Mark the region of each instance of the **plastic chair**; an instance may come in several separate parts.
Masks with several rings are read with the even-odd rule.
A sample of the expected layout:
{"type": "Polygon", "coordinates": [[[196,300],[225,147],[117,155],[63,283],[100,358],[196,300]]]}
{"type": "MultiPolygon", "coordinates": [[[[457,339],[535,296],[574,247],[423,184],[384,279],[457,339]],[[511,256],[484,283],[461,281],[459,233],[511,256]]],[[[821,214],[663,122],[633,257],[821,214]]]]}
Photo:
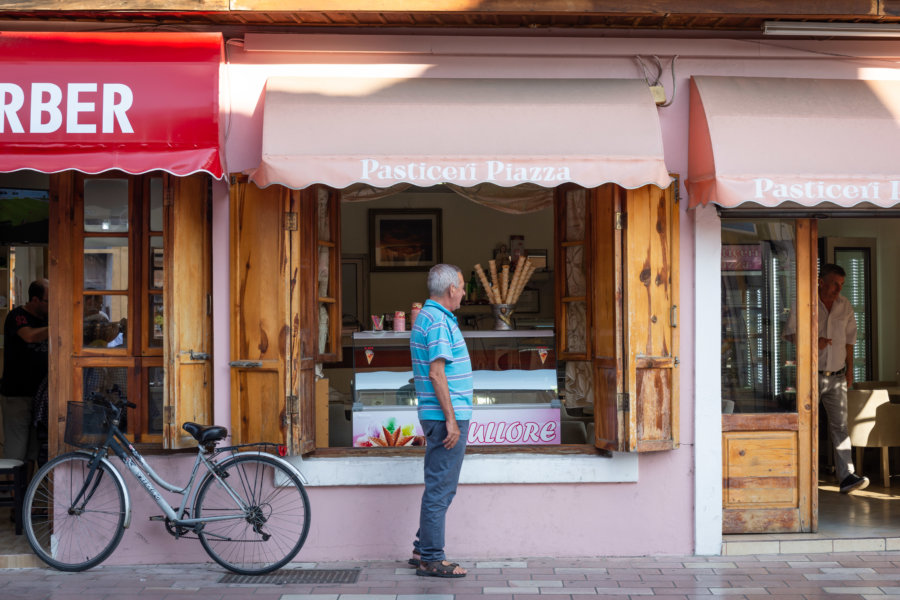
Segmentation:
{"type": "Polygon", "coordinates": [[[848,391],[848,426],[851,445],[856,448],[855,465],[859,475],[862,471],[863,448],[874,447],[881,449],[881,469],[884,486],[890,488],[889,447],[900,447],[900,404],[891,404],[888,391],[884,389],[848,391]]]}
{"type": "Polygon", "coordinates": [[[21,535],[23,530],[23,520],[22,507],[26,486],[25,464],[21,460],[11,459],[0,459],[0,492],[7,492],[4,496],[0,497],[0,506],[12,506],[13,514],[16,535],[21,535]]]}

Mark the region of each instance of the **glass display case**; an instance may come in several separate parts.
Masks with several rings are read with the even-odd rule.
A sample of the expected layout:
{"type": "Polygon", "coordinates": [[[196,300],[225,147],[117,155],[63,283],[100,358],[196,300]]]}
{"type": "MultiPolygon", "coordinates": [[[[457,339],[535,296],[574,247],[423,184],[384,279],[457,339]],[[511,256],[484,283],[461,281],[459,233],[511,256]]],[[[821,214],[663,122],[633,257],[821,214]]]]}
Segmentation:
{"type": "MultiPolygon", "coordinates": [[[[560,405],[558,397],[554,331],[550,330],[514,330],[510,331],[463,331],[473,366],[473,416],[469,426],[468,443],[476,445],[560,444],[560,405]]],[[[410,332],[381,331],[353,333],[353,405],[352,416],[353,446],[360,447],[416,446],[425,444],[417,416],[417,403],[409,347],[410,332]]]]}

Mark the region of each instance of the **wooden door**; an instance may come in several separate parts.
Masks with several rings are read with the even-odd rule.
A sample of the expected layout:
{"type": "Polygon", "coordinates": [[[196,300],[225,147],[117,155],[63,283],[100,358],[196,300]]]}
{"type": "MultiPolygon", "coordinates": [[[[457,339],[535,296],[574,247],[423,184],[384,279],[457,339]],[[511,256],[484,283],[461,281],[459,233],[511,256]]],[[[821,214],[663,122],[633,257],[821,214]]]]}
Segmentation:
{"type": "Polygon", "coordinates": [[[818,395],[816,387],[817,355],[815,348],[817,299],[816,288],[816,222],[811,220],[723,221],[722,282],[723,305],[722,356],[723,401],[733,404],[733,414],[723,413],[723,533],[811,532],[817,529],[816,502],[817,463],[815,449],[818,395]],[[785,330],[790,313],[796,315],[796,344],[785,341],[785,330]]]}

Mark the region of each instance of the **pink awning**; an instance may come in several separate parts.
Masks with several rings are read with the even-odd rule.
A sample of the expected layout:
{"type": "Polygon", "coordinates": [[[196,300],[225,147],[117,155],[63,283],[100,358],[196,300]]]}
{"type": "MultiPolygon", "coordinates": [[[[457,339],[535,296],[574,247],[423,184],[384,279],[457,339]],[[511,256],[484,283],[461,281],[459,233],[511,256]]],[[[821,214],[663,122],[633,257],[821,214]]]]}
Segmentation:
{"type": "Polygon", "coordinates": [[[722,77],[703,77],[691,78],[689,161],[687,185],[691,207],[711,202],[727,208],[747,203],[773,207],[785,202],[808,206],[824,203],[847,207],[866,203],[884,208],[900,202],[900,81],[879,81],[722,77]]]}
{"type": "Polygon", "coordinates": [[[205,171],[218,178],[223,177],[219,107],[219,71],[224,50],[221,33],[34,33],[0,32],[0,173],[26,169],[50,173],[73,169],[90,174],[114,169],[136,174],[160,169],[180,176],[205,171]]]}
{"type": "Polygon", "coordinates": [[[268,79],[265,92],[262,163],[249,177],[262,187],[277,183],[297,190],[318,183],[341,188],[360,182],[383,188],[402,182],[425,186],[446,182],[466,186],[487,182],[505,187],[529,182],[550,188],[570,181],[591,188],[611,181],[630,189],[649,184],[665,187],[671,181],[665,165],[657,110],[646,83],[639,80],[588,79],[531,80],[521,79],[371,79],[341,78],[315,79],[277,77],[268,79]]]}

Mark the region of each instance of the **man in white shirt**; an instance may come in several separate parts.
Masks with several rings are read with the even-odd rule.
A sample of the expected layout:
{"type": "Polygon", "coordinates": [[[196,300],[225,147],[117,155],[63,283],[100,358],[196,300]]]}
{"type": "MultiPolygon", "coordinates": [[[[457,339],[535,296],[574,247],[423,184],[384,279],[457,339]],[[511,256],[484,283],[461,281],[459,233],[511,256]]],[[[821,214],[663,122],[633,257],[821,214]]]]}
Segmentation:
{"type": "MultiPolygon", "coordinates": [[[[818,283],[818,381],[819,397],[826,411],[829,433],[834,447],[836,472],[841,494],[868,487],[869,479],[856,475],[852,459],[847,420],[847,389],[853,385],[853,348],[857,334],[857,326],[852,306],[848,300],[840,294],[845,281],[846,274],[843,268],[834,264],[827,264],[822,267],[818,283]]],[[[794,342],[796,327],[794,317],[787,325],[785,338],[794,342]]]]}

